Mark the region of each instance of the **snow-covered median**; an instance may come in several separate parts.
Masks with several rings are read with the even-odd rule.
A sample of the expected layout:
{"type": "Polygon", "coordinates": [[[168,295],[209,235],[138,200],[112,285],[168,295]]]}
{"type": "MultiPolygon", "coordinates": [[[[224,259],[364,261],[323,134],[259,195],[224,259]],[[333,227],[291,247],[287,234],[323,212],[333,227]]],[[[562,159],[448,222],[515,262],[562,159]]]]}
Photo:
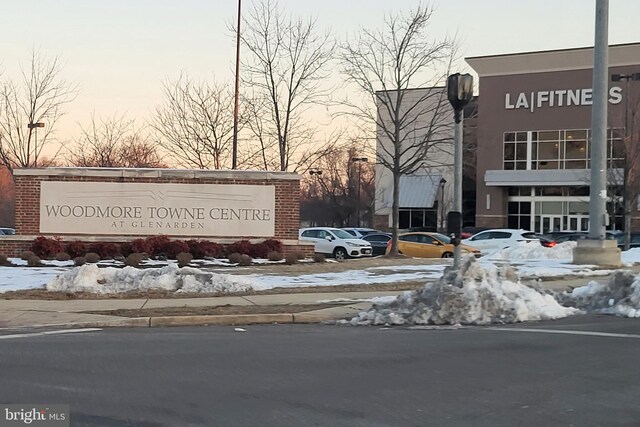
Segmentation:
{"type": "Polygon", "coordinates": [[[473,257],[467,257],[458,271],[447,271],[439,281],[414,292],[406,292],[390,303],[374,305],[371,310],[361,313],[350,321],[352,325],[409,324],[474,324],[509,323],[562,318],[581,312],[577,309],[565,307],[559,304],[551,293],[543,293],[520,283],[513,269],[509,267],[481,266],[473,257]]]}
{"type": "Polygon", "coordinates": [[[86,292],[100,294],[107,294],[133,291],[160,290],[194,293],[208,293],[219,294],[249,291],[253,289],[252,282],[240,276],[205,272],[194,268],[179,268],[175,263],[161,268],[139,269],[133,267],[117,268],[110,267],[100,268],[94,264],[88,264],[65,272],[50,281],[46,286],[47,291],[76,292],[86,292]]]}
{"type": "Polygon", "coordinates": [[[565,293],[559,297],[565,305],[572,305],[588,312],[611,314],[623,317],[640,318],[640,275],[636,275],[634,272],[618,270],[611,276],[606,284],[602,284],[595,281],[590,282],[585,286],[576,288],[570,293],[565,293]]]}

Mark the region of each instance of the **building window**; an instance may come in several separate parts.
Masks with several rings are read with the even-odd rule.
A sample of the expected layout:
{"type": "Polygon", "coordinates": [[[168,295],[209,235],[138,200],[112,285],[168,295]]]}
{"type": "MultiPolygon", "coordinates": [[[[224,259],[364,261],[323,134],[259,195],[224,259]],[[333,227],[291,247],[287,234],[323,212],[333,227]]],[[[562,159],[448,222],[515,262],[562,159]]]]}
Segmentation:
{"type": "Polygon", "coordinates": [[[400,208],[399,213],[399,229],[422,228],[432,231],[437,231],[437,214],[435,209],[414,209],[400,208]]]}
{"type": "Polygon", "coordinates": [[[508,202],[508,228],[531,230],[531,202],[508,202]]]}
{"type": "MultiPolygon", "coordinates": [[[[588,169],[590,153],[590,130],[546,130],[542,131],[516,132],[504,132],[504,160],[503,164],[505,170],[517,170],[530,169],[537,170],[570,169],[588,169]]],[[[609,129],[607,140],[607,155],[610,168],[623,168],[625,150],[622,129],[609,129]]]]}
{"type": "Polygon", "coordinates": [[[528,139],[527,132],[508,132],[504,134],[504,170],[523,170],[527,169],[527,149],[528,139]]]}

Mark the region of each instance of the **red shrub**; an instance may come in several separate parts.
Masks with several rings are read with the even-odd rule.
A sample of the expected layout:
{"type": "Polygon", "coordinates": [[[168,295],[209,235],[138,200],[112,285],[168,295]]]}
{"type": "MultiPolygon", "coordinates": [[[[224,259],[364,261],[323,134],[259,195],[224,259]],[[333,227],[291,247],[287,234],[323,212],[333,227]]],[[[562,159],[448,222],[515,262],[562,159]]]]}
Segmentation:
{"type": "Polygon", "coordinates": [[[219,258],[224,254],[223,246],[217,243],[209,241],[203,240],[190,240],[186,242],[189,246],[189,252],[197,259],[201,259],[207,257],[219,258]]]}
{"type": "Polygon", "coordinates": [[[177,254],[182,253],[188,253],[190,249],[188,244],[181,240],[176,240],[174,241],[169,241],[164,247],[164,253],[168,258],[172,259],[176,259],[177,254]]]}
{"type": "Polygon", "coordinates": [[[151,249],[149,253],[153,255],[167,254],[167,248],[170,242],[170,240],[167,236],[163,235],[156,236],[151,236],[146,239],[151,249]]]}
{"type": "Polygon", "coordinates": [[[66,252],[73,258],[84,256],[88,251],[86,246],[84,242],[78,241],[73,241],[67,244],[66,252]]]}
{"type": "Polygon", "coordinates": [[[144,253],[151,254],[153,249],[150,242],[146,239],[137,239],[131,242],[131,249],[132,253],[144,253]]]}
{"type": "Polygon", "coordinates": [[[250,255],[253,245],[250,241],[246,240],[240,240],[240,241],[230,244],[225,247],[225,253],[228,254],[237,253],[250,255]]]}
{"type": "Polygon", "coordinates": [[[128,242],[126,242],[121,244],[120,245],[120,251],[122,256],[126,257],[133,253],[134,253],[134,251],[132,247],[132,243],[128,242]]]}
{"type": "Polygon", "coordinates": [[[56,253],[64,252],[64,247],[60,237],[49,238],[42,236],[40,236],[32,242],[31,251],[35,253],[38,257],[45,258],[50,258],[54,257],[56,253]]]}
{"type": "Polygon", "coordinates": [[[262,242],[263,243],[254,244],[252,245],[251,250],[249,254],[252,258],[259,258],[266,259],[268,254],[273,251],[271,250],[269,246],[262,242]]]}
{"type": "Polygon", "coordinates": [[[94,252],[100,255],[100,259],[108,259],[113,258],[120,255],[120,249],[118,245],[114,243],[102,242],[93,243],[90,247],[90,252],[94,252]]]}
{"type": "Polygon", "coordinates": [[[283,251],[283,246],[281,241],[280,240],[272,239],[268,239],[263,242],[261,242],[269,248],[269,252],[278,252],[282,253],[283,251]]]}

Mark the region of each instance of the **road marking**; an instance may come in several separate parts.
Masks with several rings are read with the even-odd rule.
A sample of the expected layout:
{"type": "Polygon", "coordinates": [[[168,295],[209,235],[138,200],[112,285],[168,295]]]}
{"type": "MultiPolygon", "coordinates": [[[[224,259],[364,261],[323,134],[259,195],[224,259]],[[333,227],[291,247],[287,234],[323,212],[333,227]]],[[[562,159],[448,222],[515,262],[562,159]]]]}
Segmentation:
{"type": "Polygon", "coordinates": [[[584,331],[568,330],[540,329],[518,328],[512,328],[490,327],[489,330],[504,331],[521,332],[540,333],[559,334],[572,335],[595,336],[605,337],[626,338],[631,338],[640,339],[640,335],[634,334],[607,333],[605,332],[584,331]]]}
{"type": "Polygon", "coordinates": [[[40,332],[30,333],[16,334],[4,335],[0,335],[0,340],[5,339],[25,338],[32,337],[65,334],[76,333],[89,332],[100,331],[103,329],[97,328],[85,328],[81,329],[77,329],[59,330],[40,332]]]}

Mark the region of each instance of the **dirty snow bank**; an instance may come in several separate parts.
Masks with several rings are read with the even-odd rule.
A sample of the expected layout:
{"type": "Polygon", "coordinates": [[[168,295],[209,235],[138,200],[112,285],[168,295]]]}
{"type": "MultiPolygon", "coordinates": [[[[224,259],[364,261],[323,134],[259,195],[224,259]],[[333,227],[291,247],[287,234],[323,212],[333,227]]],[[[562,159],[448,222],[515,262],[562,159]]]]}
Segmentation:
{"type": "Polygon", "coordinates": [[[88,264],[65,272],[50,281],[46,286],[47,291],[76,292],[85,292],[101,294],[119,293],[132,291],[161,290],[196,293],[222,293],[243,292],[253,289],[251,281],[240,277],[224,274],[210,273],[194,268],[180,268],[175,264],[171,264],[162,268],[138,269],[133,267],[117,268],[110,267],[100,268],[94,264],[88,264]]]}
{"type": "Polygon", "coordinates": [[[590,281],[587,285],[573,289],[571,293],[564,293],[558,297],[564,305],[571,305],[588,312],[610,314],[625,317],[640,318],[640,276],[631,271],[618,270],[611,276],[606,284],[602,284],[595,281],[590,281]]]}
{"type": "Polygon", "coordinates": [[[543,293],[520,283],[512,267],[481,266],[473,257],[468,257],[463,260],[459,273],[448,269],[438,281],[414,292],[407,292],[397,297],[393,302],[386,304],[376,304],[367,312],[363,312],[351,320],[351,325],[408,324],[475,324],[508,323],[562,318],[581,312],[577,309],[560,306],[551,293],[543,293]]]}
{"type": "Polygon", "coordinates": [[[528,260],[535,259],[539,260],[544,259],[573,259],[573,249],[577,246],[577,242],[571,241],[567,241],[550,248],[545,247],[536,242],[521,242],[513,246],[500,250],[494,252],[487,255],[485,259],[494,260],[528,260]]]}

